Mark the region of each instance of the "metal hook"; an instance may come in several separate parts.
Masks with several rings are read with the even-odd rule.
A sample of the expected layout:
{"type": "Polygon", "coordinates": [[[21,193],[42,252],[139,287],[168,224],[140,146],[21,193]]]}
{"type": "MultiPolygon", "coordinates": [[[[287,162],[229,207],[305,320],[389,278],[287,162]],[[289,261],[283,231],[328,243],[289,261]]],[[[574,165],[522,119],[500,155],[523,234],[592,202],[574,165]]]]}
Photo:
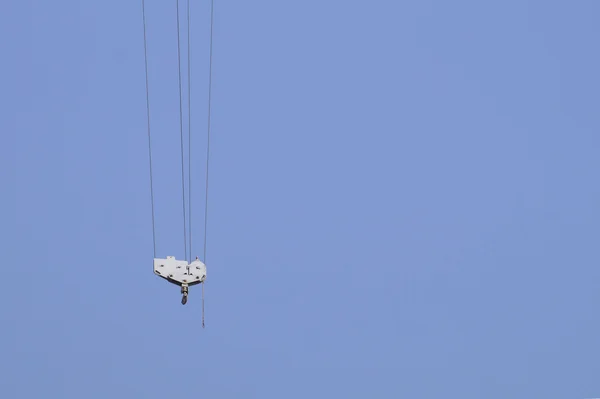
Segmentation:
{"type": "Polygon", "coordinates": [[[187,303],[188,293],[188,286],[186,285],[182,285],[181,288],[182,298],[181,302],[183,306],[184,305],[187,303]]]}

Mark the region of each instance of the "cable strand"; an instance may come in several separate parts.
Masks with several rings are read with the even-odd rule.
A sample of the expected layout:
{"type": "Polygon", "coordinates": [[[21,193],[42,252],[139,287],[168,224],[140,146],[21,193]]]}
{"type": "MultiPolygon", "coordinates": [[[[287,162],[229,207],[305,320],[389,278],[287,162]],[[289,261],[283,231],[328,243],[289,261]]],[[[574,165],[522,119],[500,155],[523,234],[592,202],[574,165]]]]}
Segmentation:
{"type": "Polygon", "coordinates": [[[176,0],[177,22],[177,45],[178,67],[179,93],[179,105],[181,148],[182,193],[183,213],[183,224],[184,246],[184,257],[187,262],[187,253],[186,220],[185,195],[184,156],[183,133],[183,116],[182,93],[181,64],[180,28],[179,0],[176,0]]]}
{"type": "Polygon", "coordinates": [[[188,49],[187,53],[188,83],[188,180],[188,206],[189,210],[188,217],[189,239],[189,258],[191,263],[192,257],[192,194],[191,159],[192,161],[191,152],[191,55],[190,32],[191,21],[190,12],[190,0],[187,0],[187,41],[188,49]]]}
{"type": "Polygon", "coordinates": [[[211,0],[210,30],[210,39],[209,62],[209,75],[208,98],[207,136],[206,168],[205,204],[204,231],[204,262],[206,265],[207,241],[207,227],[208,205],[209,169],[210,144],[211,122],[211,111],[212,89],[212,77],[213,43],[214,10],[214,0],[211,0]]]}
{"type": "Polygon", "coordinates": [[[149,87],[148,67],[147,44],[147,26],[145,8],[145,0],[142,0],[143,33],[144,45],[145,82],[146,94],[147,131],[149,156],[150,186],[151,205],[152,223],[153,255],[156,259],[156,245],[155,222],[154,197],[153,188],[152,152],[151,140],[150,117],[149,87]]]}

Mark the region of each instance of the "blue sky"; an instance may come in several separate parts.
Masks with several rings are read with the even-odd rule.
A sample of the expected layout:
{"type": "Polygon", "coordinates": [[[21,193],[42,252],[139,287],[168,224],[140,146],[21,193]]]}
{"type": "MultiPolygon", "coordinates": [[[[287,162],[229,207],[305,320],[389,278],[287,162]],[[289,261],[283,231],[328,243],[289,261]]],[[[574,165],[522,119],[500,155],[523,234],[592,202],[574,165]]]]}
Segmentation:
{"type": "MultiPolygon", "coordinates": [[[[482,398],[582,398],[600,396],[599,291],[600,113],[599,3],[595,1],[311,1],[300,2],[215,0],[213,108],[206,295],[206,329],[201,329],[200,290],[192,287],[188,304],[181,307],[179,289],[153,275],[141,8],[140,1],[36,1],[8,2],[0,7],[1,62],[0,175],[4,189],[0,205],[0,234],[5,271],[0,290],[0,396],[8,398],[164,398],[169,396],[235,398],[482,398]]],[[[151,110],[155,175],[157,255],[184,257],[181,206],[175,1],[147,0],[151,110]]],[[[202,255],[209,1],[192,1],[192,206],[194,255],[202,255]]]]}

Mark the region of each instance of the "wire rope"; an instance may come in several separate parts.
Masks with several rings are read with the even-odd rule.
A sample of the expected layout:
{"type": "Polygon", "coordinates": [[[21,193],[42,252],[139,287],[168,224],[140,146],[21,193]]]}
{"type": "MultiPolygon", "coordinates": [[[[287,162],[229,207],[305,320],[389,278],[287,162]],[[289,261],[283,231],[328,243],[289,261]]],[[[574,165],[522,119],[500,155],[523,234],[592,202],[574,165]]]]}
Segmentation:
{"type": "Polygon", "coordinates": [[[192,260],[192,191],[191,158],[192,160],[191,153],[192,144],[191,137],[191,51],[190,28],[191,24],[190,9],[190,0],[187,0],[187,57],[188,79],[188,204],[189,210],[188,214],[189,238],[189,259],[192,260]]]}
{"type": "Polygon", "coordinates": [[[178,67],[179,97],[179,105],[181,149],[182,193],[183,217],[184,252],[184,257],[187,262],[187,252],[186,224],[185,189],[185,177],[183,131],[183,110],[181,68],[181,57],[180,34],[180,23],[179,0],[176,0],[177,22],[177,45],[178,67]]]}
{"type": "Polygon", "coordinates": [[[147,129],[149,157],[150,179],[151,212],[152,216],[152,227],[153,249],[153,257],[156,258],[156,245],[155,222],[154,196],[153,185],[152,155],[151,139],[150,118],[149,86],[148,69],[147,42],[147,28],[145,8],[145,0],[142,0],[143,31],[144,47],[145,80],[146,96],[147,129]]]}
{"type": "Polygon", "coordinates": [[[211,111],[212,89],[212,75],[213,53],[213,37],[214,15],[214,0],[211,0],[210,19],[210,38],[209,61],[209,74],[208,97],[208,106],[207,129],[207,141],[206,164],[205,208],[204,229],[204,241],[203,260],[206,265],[207,241],[207,233],[208,211],[208,203],[209,195],[208,191],[209,185],[209,168],[210,146],[211,120],[211,111]]]}

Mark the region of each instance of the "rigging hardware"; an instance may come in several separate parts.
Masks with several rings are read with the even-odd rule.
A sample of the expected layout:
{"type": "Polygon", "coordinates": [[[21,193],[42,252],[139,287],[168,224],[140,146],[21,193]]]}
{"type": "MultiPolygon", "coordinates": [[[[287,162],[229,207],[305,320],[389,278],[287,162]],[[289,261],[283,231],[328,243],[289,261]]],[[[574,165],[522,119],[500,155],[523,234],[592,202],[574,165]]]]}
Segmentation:
{"type": "Polygon", "coordinates": [[[155,211],[152,160],[152,149],[150,121],[150,103],[148,69],[147,28],[145,0],[142,0],[142,7],[146,96],[147,128],[150,174],[150,186],[152,221],[154,272],[168,281],[181,287],[182,304],[186,305],[189,292],[189,287],[198,284],[202,284],[202,324],[204,328],[204,283],[206,275],[207,228],[208,206],[208,173],[210,150],[212,71],[213,46],[214,0],[210,4],[210,42],[209,65],[207,142],[206,161],[204,230],[203,262],[197,258],[192,262],[192,227],[191,208],[192,200],[191,189],[192,185],[191,170],[191,91],[190,30],[191,23],[190,14],[190,0],[187,0],[187,43],[188,137],[188,210],[186,219],[184,150],[182,81],[181,76],[181,57],[179,0],[176,0],[177,24],[177,47],[179,94],[179,116],[181,147],[181,171],[183,219],[184,260],[177,260],[173,255],[166,258],[157,258],[155,224],[155,211]]]}

